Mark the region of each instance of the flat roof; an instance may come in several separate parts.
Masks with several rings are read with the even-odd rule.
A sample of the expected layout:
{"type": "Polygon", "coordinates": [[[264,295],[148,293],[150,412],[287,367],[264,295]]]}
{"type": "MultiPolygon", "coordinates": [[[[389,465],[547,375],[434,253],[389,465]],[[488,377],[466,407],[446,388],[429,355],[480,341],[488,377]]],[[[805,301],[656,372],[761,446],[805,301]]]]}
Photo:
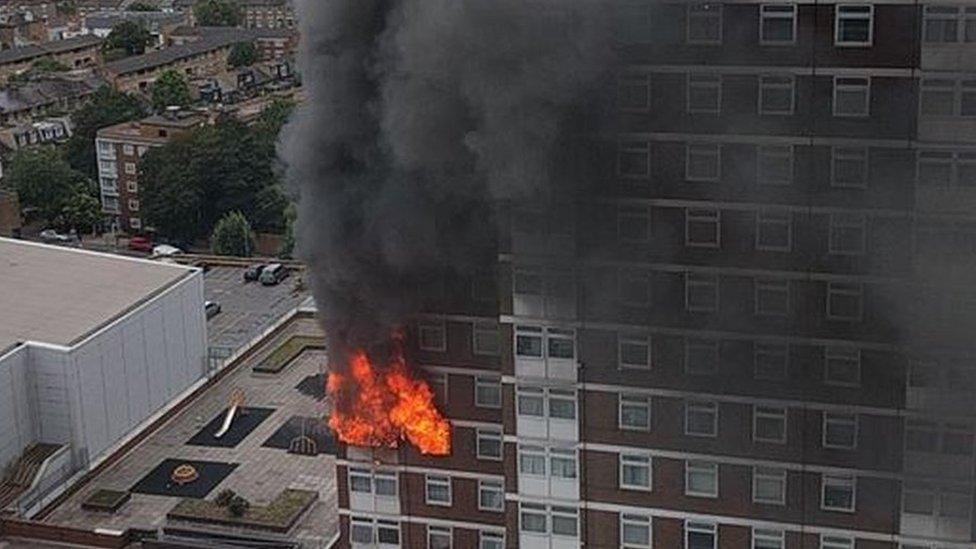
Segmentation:
{"type": "Polygon", "coordinates": [[[31,341],[70,346],[115,320],[194,272],[196,268],[10,239],[0,238],[0,353],[23,341],[31,341]]]}

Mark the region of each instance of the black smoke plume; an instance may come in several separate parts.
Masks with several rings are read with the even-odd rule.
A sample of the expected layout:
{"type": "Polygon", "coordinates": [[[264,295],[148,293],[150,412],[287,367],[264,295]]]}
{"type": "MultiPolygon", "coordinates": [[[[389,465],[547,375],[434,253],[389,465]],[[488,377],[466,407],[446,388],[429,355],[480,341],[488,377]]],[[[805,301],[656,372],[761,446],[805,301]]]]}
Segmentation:
{"type": "MultiPolygon", "coordinates": [[[[295,3],[303,41],[299,62],[307,97],[283,136],[282,155],[288,169],[288,179],[300,200],[296,233],[298,251],[309,267],[311,285],[334,353],[387,341],[392,330],[421,309],[426,285],[444,273],[464,276],[494,262],[497,227],[496,203],[542,195],[556,182],[567,186],[574,177],[570,156],[582,146],[583,114],[604,90],[615,59],[606,3],[553,0],[300,0],[295,3]]],[[[344,361],[333,353],[333,366],[344,361]]]]}

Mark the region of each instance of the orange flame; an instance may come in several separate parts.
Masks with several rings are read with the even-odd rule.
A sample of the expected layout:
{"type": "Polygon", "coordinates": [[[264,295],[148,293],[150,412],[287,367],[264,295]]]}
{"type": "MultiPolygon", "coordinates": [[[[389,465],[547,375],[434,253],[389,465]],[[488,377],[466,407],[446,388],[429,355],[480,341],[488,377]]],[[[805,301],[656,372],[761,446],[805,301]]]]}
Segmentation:
{"type": "Polygon", "coordinates": [[[424,454],[435,455],[446,455],[450,453],[451,435],[449,423],[435,406],[433,393],[425,382],[411,375],[401,354],[395,351],[387,368],[381,370],[374,367],[365,351],[360,349],[353,353],[347,373],[330,372],[327,382],[327,389],[334,402],[342,404],[333,409],[328,424],[337,434],[340,441],[357,446],[396,447],[400,440],[407,440],[424,454]]]}

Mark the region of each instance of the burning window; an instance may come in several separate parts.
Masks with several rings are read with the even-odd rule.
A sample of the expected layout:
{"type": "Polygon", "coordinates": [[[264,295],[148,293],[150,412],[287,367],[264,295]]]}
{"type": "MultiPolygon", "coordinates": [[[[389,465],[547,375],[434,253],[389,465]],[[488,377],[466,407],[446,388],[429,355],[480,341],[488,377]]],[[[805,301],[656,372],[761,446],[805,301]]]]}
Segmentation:
{"type": "Polygon", "coordinates": [[[685,434],[691,436],[716,437],[718,429],[718,416],[719,410],[718,403],[713,401],[685,401],[685,434]]]}
{"type": "Polygon", "coordinates": [[[855,507],[855,491],[856,481],[855,477],[847,475],[832,475],[824,474],[822,477],[822,508],[826,510],[841,511],[854,511],[855,507]]]}
{"type": "Polygon", "coordinates": [[[787,409],[780,407],[772,407],[755,405],[753,409],[753,440],[757,442],[784,444],[787,438],[787,409]]]}
{"type": "Polygon", "coordinates": [[[785,469],[755,466],[753,469],[752,489],[754,502],[779,505],[785,505],[787,481],[787,474],[785,469]]]}
{"type": "Polygon", "coordinates": [[[704,461],[688,460],[686,464],[685,487],[685,494],[690,496],[707,497],[718,497],[718,481],[719,467],[717,463],[704,461]]]}

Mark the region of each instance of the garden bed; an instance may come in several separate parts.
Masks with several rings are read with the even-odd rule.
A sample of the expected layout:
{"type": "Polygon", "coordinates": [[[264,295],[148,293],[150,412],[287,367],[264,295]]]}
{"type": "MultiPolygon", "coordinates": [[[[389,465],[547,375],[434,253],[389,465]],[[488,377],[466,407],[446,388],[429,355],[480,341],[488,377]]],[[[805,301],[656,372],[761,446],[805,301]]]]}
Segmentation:
{"type": "Polygon", "coordinates": [[[123,491],[100,489],[91,494],[89,497],[82,502],[81,507],[86,510],[113,513],[128,501],[131,497],[131,493],[127,491],[123,491]]]}
{"type": "Polygon", "coordinates": [[[259,364],[253,368],[253,372],[264,373],[279,373],[290,363],[308,349],[325,349],[324,339],[320,337],[307,336],[301,335],[293,335],[280,345],[265,359],[259,364]]]}
{"type": "Polygon", "coordinates": [[[251,506],[239,517],[232,515],[227,506],[222,506],[214,501],[187,499],[180,501],[167,515],[168,519],[236,527],[246,527],[282,533],[286,533],[318,498],[318,493],[314,491],[291,489],[285,489],[267,506],[251,506]]]}

